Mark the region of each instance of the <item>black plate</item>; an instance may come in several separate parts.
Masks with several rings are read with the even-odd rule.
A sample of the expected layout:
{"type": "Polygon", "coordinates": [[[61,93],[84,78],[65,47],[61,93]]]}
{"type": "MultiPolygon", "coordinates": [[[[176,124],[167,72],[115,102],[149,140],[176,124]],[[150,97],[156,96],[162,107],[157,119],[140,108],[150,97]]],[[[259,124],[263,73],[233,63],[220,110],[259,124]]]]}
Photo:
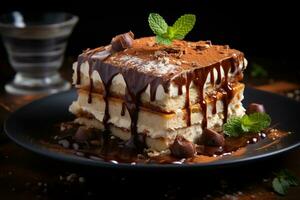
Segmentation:
{"type": "Polygon", "coordinates": [[[266,145],[266,141],[263,140],[255,144],[248,145],[246,153],[238,156],[225,156],[218,160],[212,162],[195,164],[184,164],[180,165],[172,164],[144,164],[132,165],[124,163],[117,164],[101,161],[96,161],[69,154],[60,153],[49,150],[38,140],[43,137],[47,137],[48,131],[55,123],[70,120],[74,118],[69,112],[68,108],[71,103],[76,97],[76,92],[73,90],[53,95],[31,103],[21,108],[11,115],[7,120],[4,127],[8,137],[21,146],[29,150],[45,156],[65,161],[87,165],[102,167],[130,169],[151,168],[169,169],[174,168],[198,168],[229,165],[230,164],[239,164],[273,156],[290,150],[300,145],[300,127],[298,118],[300,113],[300,104],[285,97],[249,88],[245,89],[245,99],[244,104],[246,105],[250,102],[255,102],[264,104],[269,114],[271,115],[273,124],[279,123],[278,127],[283,130],[292,131],[293,133],[283,138],[277,143],[261,150],[257,150],[264,145],[266,145]]]}

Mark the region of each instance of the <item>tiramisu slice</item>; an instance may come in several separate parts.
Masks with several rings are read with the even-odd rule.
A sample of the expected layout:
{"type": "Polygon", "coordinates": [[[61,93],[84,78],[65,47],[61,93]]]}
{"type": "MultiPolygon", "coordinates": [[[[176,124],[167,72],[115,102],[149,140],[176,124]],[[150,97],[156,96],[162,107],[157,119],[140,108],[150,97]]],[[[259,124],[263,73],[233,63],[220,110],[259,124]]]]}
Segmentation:
{"type": "Polygon", "coordinates": [[[127,141],[127,145],[133,147],[141,147],[158,151],[172,149],[176,155],[175,147],[185,142],[193,144],[199,142],[200,135],[208,128],[220,132],[224,123],[233,116],[241,116],[246,114],[242,104],[244,85],[239,82],[243,77],[243,71],[247,65],[242,52],[231,48],[227,45],[214,45],[209,41],[190,42],[181,40],[174,40],[171,45],[156,44],[154,37],[146,37],[138,39],[133,39],[133,34],[129,32],[113,38],[111,44],[100,48],[84,51],[73,66],[74,71],[73,80],[78,92],[78,98],[70,107],[70,111],[77,116],[76,122],[85,126],[102,130],[108,130],[113,135],[127,141]]]}

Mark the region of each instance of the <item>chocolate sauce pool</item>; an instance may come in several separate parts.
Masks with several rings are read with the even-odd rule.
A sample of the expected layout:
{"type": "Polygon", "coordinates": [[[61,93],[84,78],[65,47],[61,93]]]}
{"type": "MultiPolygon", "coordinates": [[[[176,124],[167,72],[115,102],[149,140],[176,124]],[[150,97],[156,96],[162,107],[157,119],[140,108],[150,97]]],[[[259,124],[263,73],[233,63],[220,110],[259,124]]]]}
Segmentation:
{"type": "Polygon", "coordinates": [[[240,156],[247,152],[249,145],[259,142],[263,140],[266,141],[263,146],[260,146],[258,150],[269,147],[269,146],[277,143],[280,139],[288,134],[287,132],[271,128],[261,133],[252,133],[246,134],[241,137],[225,137],[225,145],[221,147],[201,145],[196,146],[197,155],[190,158],[179,158],[175,157],[169,153],[163,153],[159,155],[150,154],[150,157],[147,151],[142,152],[128,147],[125,142],[113,136],[108,132],[103,133],[95,129],[89,129],[81,132],[77,130],[80,126],[71,122],[67,122],[57,126],[53,129],[51,138],[41,141],[45,146],[52,150],[68,154],[73,154],[77,156],[86,158],[97,161],[103,161],[115,163],[131,163],[132,165],[140,163],[149,164],[153,163],[162,164],[204,163],[211,162],[221,159],[225,156],[240,156]]]}

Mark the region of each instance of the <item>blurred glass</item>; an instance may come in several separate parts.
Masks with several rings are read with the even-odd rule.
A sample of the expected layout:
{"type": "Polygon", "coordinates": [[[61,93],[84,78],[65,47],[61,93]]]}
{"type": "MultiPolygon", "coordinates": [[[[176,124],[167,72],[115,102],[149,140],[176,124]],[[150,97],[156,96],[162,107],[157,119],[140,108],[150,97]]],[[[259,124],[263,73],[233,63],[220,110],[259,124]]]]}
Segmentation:
{"type": "Polygon", "coordinates": [[[0,16],[0,32],[9,57],[9,61],[14,70],[17,72],[12,82],[6,84],[5,88],[7,92],[15,94],[28,94],[49,93],[53,93],[69,89],[71,84],[62,79],[58,71],[62,64],[67,43],[68,38],[72,32],[74,27],[78,21],[78,17],[68,13],[56,12],[37,14],[39,13],[31,13],[29,14],[17,12],[13,12],[0,16]]]}

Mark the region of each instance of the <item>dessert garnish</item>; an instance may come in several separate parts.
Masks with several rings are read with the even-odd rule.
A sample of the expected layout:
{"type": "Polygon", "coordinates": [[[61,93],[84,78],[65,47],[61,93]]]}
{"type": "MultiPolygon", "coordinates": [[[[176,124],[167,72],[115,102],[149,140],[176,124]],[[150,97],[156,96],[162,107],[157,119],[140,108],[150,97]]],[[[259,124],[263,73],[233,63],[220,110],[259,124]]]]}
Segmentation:
{"type": "Polygon", "coordinates": [[[163,17],[156,13],[150,13],[149,17],[148,18],[149,25],[154,34],[156,34],[156,42],[159,44],[169,45],[171,44],[173,40],[177,39],[181,40],[184,39],[187,34],[191,31],[195,24],[196,20],[196,16],[192,14],[185,14],[178,18],[172,26],[169,26],[166,22],[163,17]]]}
{"type": "Polygon", "coordinates": [[[289,170],[285,169],[284,169],[277,173],[275,173],[276,177],[274,178],[272,182],[272,186],[275,192],[276,192],[281,195],[285,195],[290,187],[294,186],[298,186],[299,185],[299,181],[289,170]]]}
{"type": "MultiPolygon", "coordinates": [[[[114,53],[124,50],[131,47],[133,42],[134,36],[134,35],[131,31],[126,33],[118,35],[113,38],[112,39],[110,44],[106,46],[98,48],[91,52],[89,53],[96,52],[97,52],[97,58],[100,60],[104,60],[114,53]]],[[[89,49],[85,51],[89,52],[89,49]]]]}
{"type": "Polygon", "coordinates": [[[248,115],[246,114],[241,117],[233,117],[229,119],[228,120],[224,125],[224,133],[228,136],[233,137],[237,137],[245,133],[257,133],[261,131],[270,126],[271,120],[270,116],[268,114],[261,112],[256,112],[248,115]]]}

